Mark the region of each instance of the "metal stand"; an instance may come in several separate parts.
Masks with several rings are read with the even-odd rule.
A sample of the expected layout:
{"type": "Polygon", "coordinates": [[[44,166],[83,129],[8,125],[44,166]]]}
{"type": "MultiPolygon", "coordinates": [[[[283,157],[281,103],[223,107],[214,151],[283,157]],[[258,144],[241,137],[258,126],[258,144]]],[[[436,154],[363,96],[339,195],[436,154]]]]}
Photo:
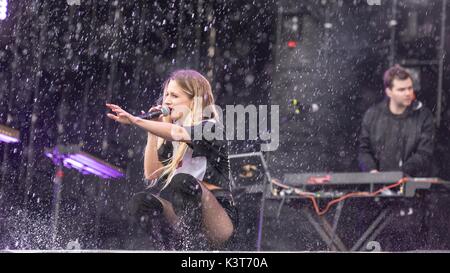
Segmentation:
{"type": "Polygon", "coordinates": [[[344,203],[339,203],[335,213],[332,227],[324,216],[316,216],[307,209],[302,209],[302,213],[305,215],[316,231],[327,245],[329,250],[336,251],[365,251],[363,243],[373,241],[378,236],[391,221],[393,216],[390,208],[383,209],[373,222],[370,225],[363,234],[349,250],[336,233],[336,231],[342,210],[344,203]]]}
{"type": "MultiPolygon", "coordinates": [[[[264,171],[265,175],[265,179],[262,186],[262,193],[260,209],[258,219],[258,232],[256,246],[256,251],[261,251],[261,245],[263,228],[265,203],[266,196],[268,196],[271,190],[271,181],[272,179],[268,169],[267,163],[264,158],[262,152],[255,152],[251,153],[246,153],[233,155],[229,155],[229,159],[255,156],[260,158],[264,171]]],[[[232,181],[232,182],[234,186],[234,181],[232,181]]]]}
{"type": "Polygon", "coordinates": [[[52,249],[56,249],[56,241],[58,230],[59,219],[59,215],[61,199],[62,185],[64,173],[63,170],[63,163],[62,158],[59,158],[54,162],[58,164],[57,165],[55,175],[53,182],[53,200],[52,223],[52,231],[51,235],[52,235],[51,245],[52,249]]]}
{"type": "Polygon", "coordinates": [[[359,239],[353,246],[350,251],[354,251],[363,250],[362,247],[363,243],[367,241],[369,242],[375,239],[392,219],[391,209],[387,208],[383,209],[380,213],[359,239]],[[368,240],[366,239],[369,238],[368,240]]]}
{"type": "Polygon", "coordinates": [[[343,206],[343,202],[339,203],[335,213],[332,227],[325,217],[326,216],[316,216],[309,211],[311,210],[306,209],[302,209],[302,213],[305,215],[316,231],[327,245],[330,250],[337,251],[348,251],[348,249],[342,241],[336,234],[336,230],[343,206]]]}

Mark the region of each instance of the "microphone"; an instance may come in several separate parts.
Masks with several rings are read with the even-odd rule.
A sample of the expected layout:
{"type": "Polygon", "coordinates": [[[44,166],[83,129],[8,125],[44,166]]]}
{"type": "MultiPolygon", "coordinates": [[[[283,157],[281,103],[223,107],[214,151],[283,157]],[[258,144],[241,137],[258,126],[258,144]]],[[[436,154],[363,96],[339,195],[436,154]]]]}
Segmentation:
{"type": "Polygon", "coordinates": [[[169,115],[171,111],[169,107],[165,106],[162,106],[160,110],[155,110],[157,111],[148,112],[137,116],[142,119],[153,119],[158,117],[162,114],[163,116],[167,116],[169,115]]]}

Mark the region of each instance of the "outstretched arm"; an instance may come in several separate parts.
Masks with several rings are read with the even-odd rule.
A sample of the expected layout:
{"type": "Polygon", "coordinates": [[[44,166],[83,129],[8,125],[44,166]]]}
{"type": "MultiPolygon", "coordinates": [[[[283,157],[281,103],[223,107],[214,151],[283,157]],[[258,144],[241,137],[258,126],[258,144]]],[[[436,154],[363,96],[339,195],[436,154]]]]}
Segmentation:
{"type": "Polygon", "coordinates": [[[120,107],[116,105],[112,104],[106,104],[106,106],[112,110],[115,114],[108,113],[107,116],[112,119],[122,124],[130,124],[135,125],[143,129],[152,134],[165,139],[169,141],[191,142],[190,136],[186,129],[181,126],[170,123],[149,120],[145,120],[138,117],[132,115],[124,110],[120,107]]]}

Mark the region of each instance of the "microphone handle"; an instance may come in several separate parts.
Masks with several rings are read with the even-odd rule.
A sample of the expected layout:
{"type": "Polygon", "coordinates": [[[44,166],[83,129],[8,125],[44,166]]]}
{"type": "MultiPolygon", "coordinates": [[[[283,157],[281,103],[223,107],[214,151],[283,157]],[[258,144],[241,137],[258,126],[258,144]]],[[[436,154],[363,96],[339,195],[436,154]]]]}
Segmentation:
{"type": "Polygon", "coordinates": [[[162,111],[158,110],[159,111],[149,112],[145,113],[138,116],[139,118],[144,119],[153,119],[160,116],[162,113],[162,111]]]}

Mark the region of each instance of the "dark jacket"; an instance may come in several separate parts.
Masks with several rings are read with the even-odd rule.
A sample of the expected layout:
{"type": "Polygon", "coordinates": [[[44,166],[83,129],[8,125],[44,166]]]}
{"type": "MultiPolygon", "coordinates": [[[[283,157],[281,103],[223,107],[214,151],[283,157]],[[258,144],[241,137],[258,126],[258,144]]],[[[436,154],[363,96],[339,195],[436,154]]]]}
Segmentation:
{"type": "Polygon", "coordinates": [[[382,171],[387,171],[400,170],[408,175],[416,177],[425,177],[430,175],[433,150],[433,133],[434,133],[432,113],[421,102],[416,101],[409,107],[405,111],[402,115],[395,115],[391,113],[388,106],[389,100],[384,101],[368,109],[363,118],[361,131],[360,135],[359,154],[358,158],[360,167],[362,171],[368,171],[375,169],[382,171]],[[390,127],[393,124],[399,125],[393,133],[390,127]],[[398,163],[391,164],[395,155],[398,157],[398,163]],[[389,164],[394,166],[385,167],[389,164]]]}

